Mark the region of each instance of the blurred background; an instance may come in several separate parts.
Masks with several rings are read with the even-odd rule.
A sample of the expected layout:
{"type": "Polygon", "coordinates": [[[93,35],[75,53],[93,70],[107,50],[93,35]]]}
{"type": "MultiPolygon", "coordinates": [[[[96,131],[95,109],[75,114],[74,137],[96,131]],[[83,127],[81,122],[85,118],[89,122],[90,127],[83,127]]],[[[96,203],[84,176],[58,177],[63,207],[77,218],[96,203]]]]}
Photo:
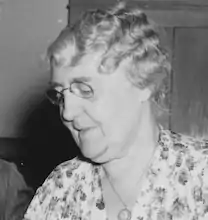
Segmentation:
{"type": "Polygon", "coordinates": [[[45,98],[44,94],[48,85],[49,73],[49,67],[45,60],[45,55],[47,47],[57,36],[62,28],[66,26],[68,19],[68,12],[67,7],[69,2],[66,0],[19,0],[17,1],[11,0],[0,1],[0,157],[9,161],[15,162],[21,172],[29,185],[36,189],[54,168],[58,164],[75,156],[76,154],[76,148],[70,134],[60,122],[58,109],[51,105],[45,98]]]}

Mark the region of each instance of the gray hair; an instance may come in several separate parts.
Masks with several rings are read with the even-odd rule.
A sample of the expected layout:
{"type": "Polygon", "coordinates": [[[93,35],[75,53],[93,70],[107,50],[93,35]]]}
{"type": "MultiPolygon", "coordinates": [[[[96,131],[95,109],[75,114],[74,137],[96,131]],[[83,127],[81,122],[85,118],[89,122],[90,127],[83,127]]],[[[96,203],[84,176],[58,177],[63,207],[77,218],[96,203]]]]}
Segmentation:
{"type": "Polygon", "coordinates": [[[124,2],[120,2],[112,8],[107,10],[96,9],[87,11],[71,26],[64,28],[56,40],[52,43],[48,49],[48,57],[53,65],[60,66],[76,66],[85,55],[97,51],[103,51],[102,59],[99,68],[100,73],[111,74],[125,58],[130,58],[131,62],[127,71],[128,79],[136,86],[142,89],[148,86],[152,91],[152,99],[160,109],[167,110],[168,108],[169,81],[170,77],[171,67],[167,51],[161,43],[160,34],[160,27],[150,20],[143,11],[138,8],[128,8],[124,2]],[[62,51],[70,50],[72,55],[67,57],[62,51]]]}

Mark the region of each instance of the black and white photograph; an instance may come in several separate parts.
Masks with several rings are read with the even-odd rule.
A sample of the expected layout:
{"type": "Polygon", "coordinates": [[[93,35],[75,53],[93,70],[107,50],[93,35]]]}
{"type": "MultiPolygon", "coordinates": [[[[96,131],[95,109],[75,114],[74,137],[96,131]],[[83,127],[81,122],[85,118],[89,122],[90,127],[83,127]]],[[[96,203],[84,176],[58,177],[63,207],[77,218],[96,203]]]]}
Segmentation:
{"type": "Polygon", "coordinates": [[[208,0],[0,0],[0,220],[208,220],[208,0]]]}

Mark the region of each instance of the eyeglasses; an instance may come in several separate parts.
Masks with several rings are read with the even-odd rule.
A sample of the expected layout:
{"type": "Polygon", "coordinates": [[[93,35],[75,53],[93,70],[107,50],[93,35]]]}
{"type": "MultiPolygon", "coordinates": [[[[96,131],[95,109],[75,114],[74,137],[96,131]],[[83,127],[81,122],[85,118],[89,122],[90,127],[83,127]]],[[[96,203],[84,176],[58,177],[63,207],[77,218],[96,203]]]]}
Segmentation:
{"type": "Polygon", "coordinates": [[[63,89],[60,91],[55,90],[57,89],[51,88],[46,91],[46,96],[53,105],[55,105],[59,106],[64,104],[65,97],[64,96],[64,91],[69,90],[69,92],[81,98],[85,99],[89,99],[93,97],[94,96],[94,92],[91,86],[85,83],[81,82],[74,82],[70,84],[70,87],[63,89]]]}

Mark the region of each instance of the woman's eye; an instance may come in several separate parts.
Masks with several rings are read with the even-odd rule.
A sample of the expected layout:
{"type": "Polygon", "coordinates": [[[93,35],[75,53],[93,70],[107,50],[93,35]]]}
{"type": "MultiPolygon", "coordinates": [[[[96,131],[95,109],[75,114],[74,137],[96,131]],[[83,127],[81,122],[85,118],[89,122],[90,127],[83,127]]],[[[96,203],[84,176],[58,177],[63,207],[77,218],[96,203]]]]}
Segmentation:
{"type": "Polygon", "coordinates": [[[91,98],[93,95],[93,91],[91,87],[92,86],[90,86],[86,84],[81,82],[79,83],[75,82],[77,83],[72,83],[71,86],[71,91],[76,95],[82,98],[91,98]]]}

